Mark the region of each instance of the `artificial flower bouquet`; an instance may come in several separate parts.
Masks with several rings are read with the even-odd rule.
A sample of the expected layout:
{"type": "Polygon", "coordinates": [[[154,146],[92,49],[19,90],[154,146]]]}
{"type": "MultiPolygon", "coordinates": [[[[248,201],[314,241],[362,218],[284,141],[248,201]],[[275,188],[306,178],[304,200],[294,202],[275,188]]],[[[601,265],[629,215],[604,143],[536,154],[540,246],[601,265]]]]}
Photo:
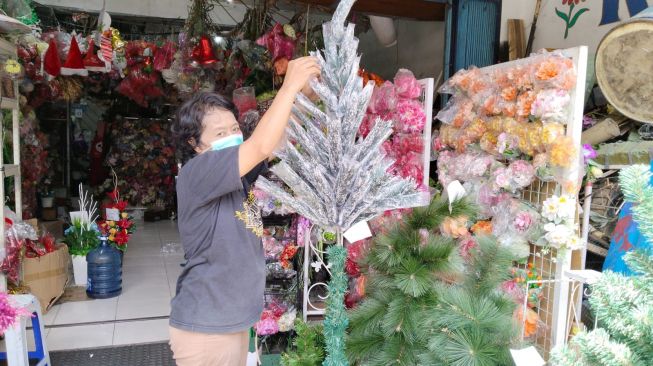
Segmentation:
{"type": "Polygon", "coordinates": [[[276,334],[280,332],[288,332],[294,329],[294,324],[297,317],[297,310],[292,306],[285,303],[278,299],[272,299],[266,306],[259,320],[254,327],[258,336],[268,336],[276,334]]]}
{"type": "Polygon", "coordinates": [[[376,86],[368,106],[367,112],[359,128],[359,135],[366,137],[372,129],[378,120],[393,120],[394,136],[383,144],[383,148],[386,154],[395,161],[389,171],[394,175],[414,179],[419,186],[426,189],[423,185],[424,175],[423,159],[424,149],[423,131],[427,126],[426,115],[420,99],[422,92],[422,86],[410,70],[400,69],[395,76],[393,81],[377,82],[376,86]]]}
{"type": "Polygon", "coordinates": [[[115,189],[107,193],[109,201],[103,205],[104,211],[104,220],[99,221],[98,225],[103,235],[107,236],[109,244],[122,252],[126,251],[130,236],[135,230],[134,218],[125,211],[127,206],[127,201],[121,199],[118,190],[115,189]]]}

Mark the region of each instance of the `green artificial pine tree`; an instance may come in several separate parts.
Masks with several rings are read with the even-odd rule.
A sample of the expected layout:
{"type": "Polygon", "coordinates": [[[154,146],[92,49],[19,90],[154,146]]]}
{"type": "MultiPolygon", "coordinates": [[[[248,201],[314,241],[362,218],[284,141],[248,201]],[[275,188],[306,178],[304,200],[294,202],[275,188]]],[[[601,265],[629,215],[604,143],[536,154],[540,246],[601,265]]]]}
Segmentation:
{"type": "Polygon", "coordinates": [[[419,356],[427,351],[427,340],[423,325],[425,314],[439,302],[435,287],[438,276],[450,277],[462,267],[461,262],[456,254],[456,243],[453,239],[435,235],[424,236],[424,230],[431,232],[437,231],[441,223],[449,216],[472,216],[476,210],[465,201],[454,201],[450,214],[448,201],[436,197],[428,207],[415,209],[407,218],[404,223],[396,226],[383,235],[376,237],[362,267],[369,279],[365,299],[350,315],[350,333],[347,348],[350,360],[365,365],[419,365],[419,356]]]}
{"type": "Polygon", "coordinates": [[[324,352],[325,347],[324,338],[322,334],[323,330],[321,325],[310,325],[300,320],[296,320],[295,327],[296,336],[293,345],[293,349],[289,352],[282,354],[281,366],[317,366],[321,365],[325,357],[324,352]]]}
{"type": "Polygon", "coordinates": [[[364,263],[369,280],[366,299],[350,314],[351,326],[347,349],[351,360],[363,365],[509,365],[509,344],[516,334],[513,318],[515,303],[499,290],[500,285],[509,278],[514,257],[508,250],[504,249],[492,238],[477,238],[478,246],[472,253],[466,266],[462,265],[455,240],[434,234],[446,217],[475,216],[475,208],[464,201],[454,202],[450,213],[447,200],[436,198],[428,208],[414,210],[403,224],[396,227],[387,234],[377,237],[364,263]],[[424,229],[431,233],[426,237],[424,229]]]}
{"type": "Polygon", "coordinates": [[[509,347],[517,334],[518,329],[514,321],[515,302],[499,289],[501,284],[510,278],[510,269],[515,258],[511,251],[497,244],[496,239],[489,237],[477,237],[478,247],[472,251],[461,282],[452,284],[439,283],[435,286],[439,302],[427,315],[424,323],[427,335],[429,352],[421,357],[422,365],[490,366],[511,364],[509,347]]]}
{"type": "MultiPolygon", "coordinates": [[[[653,366],[653,256],[650,251],[638,250],[626,254],[624,258],[628,265],[637,275],[632,277],[628,277],[608,271],[603,274],[598,282],[592,286],[592,293],[590,297],[590,304],[600,327],[587,333],[583,332],[574,337],[568,346],[554,351],[552,361],[553,365],[572,366],[653,366]]],[[[633,215],[641,232],[649,243],[653,243],[653,188],[651,184],[651,173],[647,166],[631,166],[621,171],[620,182],[626,200],[634,203],[633,215]]]]}

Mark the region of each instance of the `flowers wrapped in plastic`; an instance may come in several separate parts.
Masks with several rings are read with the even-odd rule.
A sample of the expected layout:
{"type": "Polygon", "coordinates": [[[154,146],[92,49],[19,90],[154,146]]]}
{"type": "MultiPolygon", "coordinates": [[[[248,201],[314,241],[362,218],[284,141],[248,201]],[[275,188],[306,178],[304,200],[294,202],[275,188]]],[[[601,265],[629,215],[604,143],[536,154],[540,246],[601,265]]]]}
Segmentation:
{"type": "Polygon", "coordinates": [[[399,98],[408,99],[416,99],[420,97],[422,89],[418,81],[410,70],[404,69],[400,69],[397,73],[394,78],[394,84],[396,89],[396,93],[399,98]]]}

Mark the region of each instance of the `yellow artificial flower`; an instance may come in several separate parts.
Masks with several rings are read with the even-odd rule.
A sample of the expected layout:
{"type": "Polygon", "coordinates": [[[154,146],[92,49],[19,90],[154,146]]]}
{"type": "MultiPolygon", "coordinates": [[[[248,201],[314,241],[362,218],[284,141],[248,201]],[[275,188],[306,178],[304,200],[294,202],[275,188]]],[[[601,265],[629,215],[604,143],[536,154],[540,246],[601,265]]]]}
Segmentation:
{"type": "Polygon", "coordinates": [[[107,224],[111,227],[115,227],[115,225],[116,225],[114,221],[107,221],[107,224]]]}
{"type": "Polygon", "coordinates": [[[4,66],[5,72],[6,72],[11,75],[16,75],[20,73],[21,71],[21,65],[15,60],[8,60],[5,64],[5,68],[4,66]]]}
{"type": "Polygon", "coordinates": [[[109,231],[111,235],[115,235],[117,233],[117,229],[113,228],[111,229],[109,230],[111,231],[109,231]]]}
{"type": "Polygon", "coordinates": [[[110,235],[109,237],[109,241],[115,241],[115,236],[114,235],[110,235]]]}
{"type": "Polygon", "coordinates": [[[129,215],[128,213],[124,212],[121,214],[121,217],[124,219],[128,219],[129,215]]]}

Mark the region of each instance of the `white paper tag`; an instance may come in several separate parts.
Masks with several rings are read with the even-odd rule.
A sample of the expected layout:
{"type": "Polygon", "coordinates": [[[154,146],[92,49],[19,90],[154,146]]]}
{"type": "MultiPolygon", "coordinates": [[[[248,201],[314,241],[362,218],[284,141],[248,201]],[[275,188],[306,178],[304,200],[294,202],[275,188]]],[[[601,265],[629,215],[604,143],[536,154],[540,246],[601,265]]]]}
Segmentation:
{"type": "Polygon", "coordinates": [[[256,353],[254,352],[248,352],[247,361],[246,365],[249,366],[257,366],[258,364],[258,358],[256,353]]]}
{"type": "Polygon", "coordinates": [[[515,366],[544,366],[546,363],[544,359],[540,355],[536,349],[532,346],[527,348],[519,350],[510,350],[515,366]]]}
{"type": "Polygon", "coordinates": [[[457,180],[449,183],[446,189],[447,195],[449,202],[449,211],[452,212],[452,203],[457,200],[463,198],[466,194],[465,190],[461,183],[457,180]]]}
{"type": "Polygon", "coordinates": [[[107,208],[106,211],[106,217],[107,221],[119,221],[120,219],[120,212],[118,209],[112,208],[107,208]]]}
{"type": "Polygon", "coordinates": [[[73,211],[69,213],[69,214],[71,221],[75,222],[73,221],[79,220],[85,223],[89,221],[88,214],[86,211],[73,211]]]}
{"type": "Polygon", "coordinates": [[[372,237],[371,231],[366,221],[362,221],[352,226],[352,227],[344,233],[344,237],[349,243],[353,243],[367,238],[372,237]]]}

